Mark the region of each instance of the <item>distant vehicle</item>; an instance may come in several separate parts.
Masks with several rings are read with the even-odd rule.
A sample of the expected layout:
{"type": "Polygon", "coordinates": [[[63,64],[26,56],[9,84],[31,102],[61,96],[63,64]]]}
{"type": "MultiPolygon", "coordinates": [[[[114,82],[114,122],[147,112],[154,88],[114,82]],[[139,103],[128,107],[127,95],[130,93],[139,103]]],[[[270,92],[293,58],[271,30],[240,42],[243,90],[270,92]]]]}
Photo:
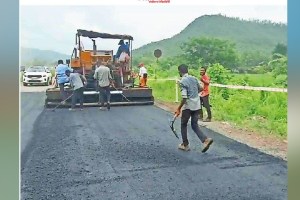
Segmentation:
{"type": "Polygon", "coordinates": [[[44,66],[33,66],[24,71],[23,78],[23,85],[26,86],[30,84],[38,84],[45,85],[47,86],[51,84],[52,79],[52,75],[48,67],[44,66]]]}

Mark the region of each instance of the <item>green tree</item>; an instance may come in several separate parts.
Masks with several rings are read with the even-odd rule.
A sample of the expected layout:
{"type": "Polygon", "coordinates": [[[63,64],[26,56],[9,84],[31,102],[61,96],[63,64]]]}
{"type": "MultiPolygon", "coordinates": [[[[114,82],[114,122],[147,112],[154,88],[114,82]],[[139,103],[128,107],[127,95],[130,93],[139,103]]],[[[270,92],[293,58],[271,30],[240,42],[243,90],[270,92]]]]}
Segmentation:
{"type": "Polygon", "coordinates": [[[267,57],[263,54],[260,52],[256,51],[254,52],[250,52],[242,53],[240,56],[240,60],[239,58],[240,63],[240,67],[245,68],[252,67],[260,65],[269,61],[270,57],[267,57]]]}
{"type": "MultiPolygon", "coordinates": [[[[209,75],[212,83],[227,84],[232,79],[232,75],[230,74],[230,70],[226,69],[226,68],[218,63],[215,64],[208,67],[207,72],[209,75]]],[[[221,95],[224,100],[228,100],[230,97],[230,93],[228,89],[229,88],[217,88],[217,90],[216,91],[221,93],[221,95]]]]}
{"type": "Polygon", "coordinates": [[[286,56],[278,54],[276,54],[278,58],[276,59],[274,59],[268,63],[268,69],[269,67],[272,71],[272,73],[276,80],[276,84],[279,85],[286,87],[287,87],[287,63],[288,61],[286,56]]]}
{"type": "Polygon", "coordinates": [[[212,83],[227,84],[230,80],[232,77],[230,70],[226,69],[225,67],[218,63],[212,65],[207,68],[207,72],[209,75],[212,83]]]}
{"type": "Polygon", "coordinates": [[[235,44],[227,40],[223,40],[215,38],[207,38],[203,37],[201,38],[193,38],[188,41],[181,46],[181,48],[184,52],[182,56],[188,63],[192,68],[198,68],[202,65],[208,65],[212,64],[219,63],[227,68],[231,69],[236,67],[237,65],[238,58],[235,46],[235,44]]]}
{"type": "Polygon", "coordinates": [[[285,44],[279,43],[275,46],[275,47],[273,51],[272,52],[272,53],[274,59],[279,58],[278,55],[278,54],[286,56],[287,54],[287,46],[285,44]]]}

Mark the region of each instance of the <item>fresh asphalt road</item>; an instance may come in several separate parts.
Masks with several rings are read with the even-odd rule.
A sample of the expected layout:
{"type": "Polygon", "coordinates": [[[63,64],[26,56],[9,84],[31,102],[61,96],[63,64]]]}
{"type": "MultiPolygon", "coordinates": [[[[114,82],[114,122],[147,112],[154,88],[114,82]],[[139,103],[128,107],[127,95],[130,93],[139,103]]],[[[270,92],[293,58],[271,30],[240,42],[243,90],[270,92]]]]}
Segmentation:
{"type": "MultiPolygon", "coordinates": [[[[108,199],[115,200],[128,199],[133,200],[156,199],[166,199],[175,200],[179,199],[200,200],[241,200],[245,199],[266,200],[280,200],[287,199],[287,163],[280,159],[270,156],[204,128],[203,129],[206,134],[214,139],[214,143],[207,153],[201,153],[201,145],[199,140],[189,127],[188,129],[191,148],[191,152],[184,152],[176,149],[180,141],[175,137],[168,126],[168,120],[173,115],[161,109],[154,106],[112,107],[111,111],[101,111],[95,107],[87,108],[83,111],[69,111],[65,109],[59,109],[54,112],[43,109],[45,93],[25,93],[21,92],[21,199],[85,200],[104,200],[108,199]]],[[[178,131],[180,124],[178,119],[175,124],[178,131]]]]}

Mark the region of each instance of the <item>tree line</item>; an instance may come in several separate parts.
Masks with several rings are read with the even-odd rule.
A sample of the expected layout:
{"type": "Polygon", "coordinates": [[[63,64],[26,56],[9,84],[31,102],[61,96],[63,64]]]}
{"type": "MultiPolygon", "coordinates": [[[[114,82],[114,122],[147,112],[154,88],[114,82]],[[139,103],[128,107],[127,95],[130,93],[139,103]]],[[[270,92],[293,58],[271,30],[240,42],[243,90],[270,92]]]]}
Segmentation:
{"type": "Polygon", "coordinates": [[[142,61],[149,67],[149,73],[155,76],[160,76],[165,77],[176,76],[177,74],[176,66],[182,63],[187,63],[192,72],[196,70],[201,66],[205,66],[209,68],[213,66],[220,66],[232,73],[252,73],[257,74],[268,73],[272,73],[278,82],[278,84],[287,85],[287,45],[278,42],[270,55],[266,55],[259,52],[251,52],[241,53],[236,49],[236,45],[233,41],[214,38],[201,37],[197,38],[192,38],[180,46],[183,52],[182,54],[172,57],[162,58],[157,61],[154,57],[138,57],[134,58],[133,65],[135,66],[142,61]]]}

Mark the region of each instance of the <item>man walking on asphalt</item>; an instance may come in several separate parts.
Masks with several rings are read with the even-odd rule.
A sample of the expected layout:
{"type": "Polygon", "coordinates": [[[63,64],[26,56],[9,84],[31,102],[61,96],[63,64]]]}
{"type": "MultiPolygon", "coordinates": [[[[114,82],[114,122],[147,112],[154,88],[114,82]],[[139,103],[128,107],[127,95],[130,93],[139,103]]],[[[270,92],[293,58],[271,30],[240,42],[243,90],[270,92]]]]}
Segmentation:
{"type": "Polygon", "coordinates": [[[204,86],[203,85],[203,89],[200,93],[200,97],[201,105],[206,108],[207,114],[208,115],[206,119],[204,121],[203,119],[203,109],[200,109],[200,120],[201,120],[205,122],[211,122],[211,117],[212,119],[210,106],[209,99],[209,89],[210,79],[208,75],[206,73],[206,68],[202,67],[200,70],[201,79],[200,80],[204,86]]]}
{"type": "Polygon", "coordinates": [[[83,93],[84,91],[84,87],[87,83],[87,82],[86,78],[82,75],[78,73],[71,73],[71,71],[70,70],[66,70],[65,74],[69,77],[70,84],[73,89],[72,104],[70,109],[68,110],[74,110],[78,99],[80,100],[80,110],[83,110],[83,105],[84,97],[83,93]]]}
{"type": "Polygon", "coordinates": [[[110,71],[110,69],[102,64],[95,70],[94,79],[98,80],[97,81],[99,86],[99,99],[101,103],[100,108],[100,110],[102,110],[104,106],[104,99],[106,96],[107,108],[109,111],[110,109],[110,96],[111,98],[110,89],[110,85],[112,85],[112,77],[110,71]]]}
{"type": "Polygon", "coordinates": [[[65,98],[66,100],[67,96],[64,89],[64,85],[69,82],[69,79],[67,75],[65,74],[66,70],[70,70],[68,71],[73,72],[73,69],[69,67],[68,66],[63,64],[63,60],[58,60],[58,64],[55,71],[55,77],[57,80],[57,84],[59,85],[61,97],[62,98],[62,102],[65,103],[65,98]]]}
{"type": "Polygon", "coordinates": [[[199,113],[201,106],[200,104],[199,93],[201,90],[201,86],[196,78],[188,74],[188,69],[187,65],[183,64],[178,67],[179,74],[182,78],[179,83],[181,91],[182,99],[180,104],[175,113],[176,117],[180,115],[182,108],[181,125],[181,130],[182,138],[183,142],[179,146],[178,148],[185,151],[189,151],[190,150],[189,146],[189,142],[187,136],[187,123],[191,117],[191,127],[203,144],[202,152],[206,152],[209,148],[212,143],[213,143],[213,139],[209,138],[200,130],[198,125],[199,113]]]}

